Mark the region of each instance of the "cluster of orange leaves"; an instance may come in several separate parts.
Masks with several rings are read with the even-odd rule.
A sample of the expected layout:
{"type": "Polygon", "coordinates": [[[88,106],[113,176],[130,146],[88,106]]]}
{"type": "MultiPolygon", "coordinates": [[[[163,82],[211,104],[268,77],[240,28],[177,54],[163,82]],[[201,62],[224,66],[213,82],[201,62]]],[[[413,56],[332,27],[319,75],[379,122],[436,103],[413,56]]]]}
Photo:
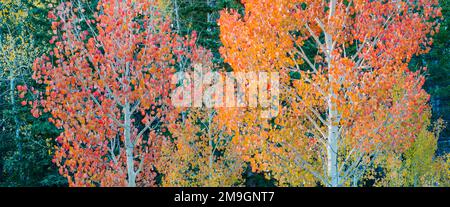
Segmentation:
{"type": "Polygon", "coordinates": [[[354,158],[351,152],[355,150],[363,155],[382,150],[401,151],[408,148],[424,125],[423,117],[429,115],[428,96],[422,88],[425,79],[420,73],[409,71],[408,64],[413,56],[427,52],[432,42],[429,35],[438,31],[438,26],[433,20],[441,15],[436,0],[412,2],[408,1],[337,1],[333,15],[329,16],[328,1],[304,0],[242,0],[246,13],[242,16],[236,11],[222,11],[219,23],[223,47],[219,50],[225,61],[237,72],[279,72],[281,92],[279,116],[269,120],[258,117],[262,108],[174,109],[168,96],[174,87],[169,78],[178,68],[193,68],[182,64],[199,63],[210,66],[211,53],[195,45],[196,36],[181,38],[171,29],[170,22],[159,13],[153,1],[135,0],[120,1],[118,6],[115,1],[102,0],[99,4],[93,19],[85,19],[84,10],[69,2],[64,3],[48,16],[54,20],[52,27],[56,36],[50,42],[55,46],[49,55],[37,59],[34,64],[34,79],[47,86],[45,92],[33,92],[42,98],[33,103],[35,116],[48,112],[52,114],[51,122],[64,130],[59,137],[54,160],[71,185],[101,186],[126,185],[125,154],[121,153],[124,143],[123,110],[129,102],[134,108],[131,134],[136,144],[134,154],[135,168],[143,166],[137,179],[140,186],[153,186],[156,169],[165,175],[162,185],[177,186],[234,185],[240,182],[245,162],[249,163],[253,171],[264,172],[277,179],[280,185],[315,185],[319,176],[311,173],[324,171],[327,125],[339,125],[341,142],[340,156],[354,158]],[[327,51],[323,37],[325,33],[333,38],[333,51],[327,51]],[[329,101],[333,103],[331,109],[338,112],[340,119],[331,121],[327,118],[330,107],[329,101]],[[147,125],[152,129],[142,135],[138,133],[147,125]],[[314,56],[304,51],[314,47],[314,56]],[[300,78],[293,78],[291,72],[299,73],[300,78]]]}
{"type": "Polygon", "coordinates": [[[343,1],[336,1],[334,13],[330,13],[330,1],[298,0],[278,0],[268,1],[244,0],[245,12],[243,16],[236,11],[223,11],[219,20],[223,45],[220,51],[226,62],[230,64],[235,71],[264,71],[280,73],[282,95],[280,101],[284,105],[280,109],[280,115],[273,120],[261,120],[253,111],[226,109],[218,112],[226,116],[231,113],[233,118],[220,120],[233,130],[242,148],[245,160],[251,163],[253,170],[267,173],[278,180],[280,185],[315,185],[315,181],[326,181],[326,151],[329,126],[339,126],[339,157],[342,173],[358,160],[356,154],[361,154],[363,160],[370,162],[370,156],[381,151],[405,151],[413,142],[420,130],[427,127],[425,117],[429,117],[428,95],[422,88],[425,78],[418,72],[409,71],[408,64],[413,56],[427,52],[432,42],[430,36],[438,31],[439,27],[435,19],[441,16],[437,1],[422,1],[413,3],[408,1],[367,1],[363,0],[343,1]],[[328,119],[330,110],[337,112],[339,119],[328,119]],[[289,72],[299,73],[300,79],[294,78],[289,72]],[[332,42],[327,44],[325,34],[332,38],[332,42]],[[328,45],[332,45],[332,51],[327,51],[328,45]]]}

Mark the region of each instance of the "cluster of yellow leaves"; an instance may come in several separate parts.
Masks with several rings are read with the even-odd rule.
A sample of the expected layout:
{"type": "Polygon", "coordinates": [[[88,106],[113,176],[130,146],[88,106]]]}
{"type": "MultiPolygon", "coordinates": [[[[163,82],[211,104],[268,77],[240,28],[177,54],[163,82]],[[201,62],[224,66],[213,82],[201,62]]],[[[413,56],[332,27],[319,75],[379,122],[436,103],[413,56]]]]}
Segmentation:
{"type": "Polygon", "coordinates": [[[29,38],[23,35],[17,35],[7,34],[1,42],[0,49],[0,66],[2,69],[0,72],[0,77],[6,78],[10,79],[15,78],[21,75],[26,75],[31,73],[31,64],[36,56],[37,51],[30,49],[34,47],[33,44],[29,38]]]}
{"type": "Polygon", "coordinates": [[[0,14],[1,24],[10,23],[14,23],[16,24],[20,22],[28,16],[28,12],[26,11],[22,1],[10,0],[1,0],[0,3],[0,14]]]}
{"type": "Polygon", "coordinates": [[[14,30],[16,26],[22,24],[29,28],[33,28],[32,27],[31,23],[25,20],[32,15],[29,10],[32,8],[45,8],[49,6],[49,5],[53,5],[60,1],[56,0],[29,0],[25,1],[9,0],[0,0],[0,24],[4,24],[6,29],[7,28],[10,30],[14,30]]]}
{"type": "Polygon", "coordinates": [[[237,186],[242,185],[243,181],[242,175],[245,165],[237,150],[233,150],[236,145],[231,144],[231,136],[227,135],[224,129],[219,126],[214,122],[215,114],[214,110],[192,109],[183,113],[183,118],[169,129],[173,134],[173,141],[164,142],[162,149],[162,154],[161,159],[157,167],[164,174],[162,186],[169,186],[237,186]]]}
{"type": "Polygon", "coordinates": [[[429,131],[426,126],[422,128],[411,148],[410,148],[403,154],[390,153],[380,157],[377,166],[380,166],[385,171],[377,173],[383,173],[386,175],[382,178],[374,176],[376,173],[372,171],[369,175],[371,179],[376,180],[375,186],[393,186],[397,187],[402,186],[426,186],[430,187],[443,186],[448,186],[450,183],[450,156],[448,155],[436,156],[438,134],[442,128],[442,121],[438,121],[434,127],[434,131],[429,131]]]}

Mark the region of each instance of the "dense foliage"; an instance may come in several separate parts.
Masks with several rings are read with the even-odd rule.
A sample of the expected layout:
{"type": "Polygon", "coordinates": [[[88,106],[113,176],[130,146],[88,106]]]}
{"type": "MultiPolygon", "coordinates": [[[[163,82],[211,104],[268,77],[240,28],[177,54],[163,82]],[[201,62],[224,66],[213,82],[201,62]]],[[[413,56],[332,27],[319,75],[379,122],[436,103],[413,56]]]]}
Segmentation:
{"type": "Polygon", "coordinates": [[[449,2],[445,0],[407,1],[391,1],[231,0],[78,0],[72,1],[50,0],[0,0],[0,186],[309,186],[450,186],[450,131],[446,124],[450,121],[449,48],[449,2]],[[169,78],[181,72],[193,73],[200,64],[204,72],[278,72],[280,79],[280,107],[270,109],[277,111],[278,116],[264,119],[259,116],[263,108],[191,107],[174,107],[170,95],[180,83],[175,83],[169,78]]]}

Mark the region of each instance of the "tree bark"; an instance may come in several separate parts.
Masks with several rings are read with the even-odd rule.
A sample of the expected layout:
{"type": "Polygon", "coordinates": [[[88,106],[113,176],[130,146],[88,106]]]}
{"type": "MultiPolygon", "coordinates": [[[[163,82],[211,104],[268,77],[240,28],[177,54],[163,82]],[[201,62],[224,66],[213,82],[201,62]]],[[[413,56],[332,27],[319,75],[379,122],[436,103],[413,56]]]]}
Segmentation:
{"type": "Polygon", "coordinates": [[[338,127],[336,124],[332,123],[334,119],[335,119],[337,114],[333,104],[331,100],[329,100],[329,119],[330,123],[328,129],[327,157],[328,159],[327,162],[327,166],[328,174],[330,181],[329,185],[332,187],[337,187],[339,182],[339,177],[337,165],[338,159],[337,160],[338,152],[338,127]]]}
{"type": "MultiPolygon", "coordinates": [[[[333,58],[332,54],[333,48],[333,39],[330,34],[326,31],[324,31],[325,37],[326,51],[328,70],[328,77],[330,86],[329,90],[328,103],[328,126],[327,149],[327,172],[329,179],[329,187],[337,187],[339,184],[339,174],[337,165],[338,163],[338,153],[339,125],[339,120],[338,113],[336,105],[333,101],[335,94],[334,94],[332,86],[335,80],[330,74],[330,71],[334,69],[332,64],[333,58]]],[[[330,0],[330,7],[328,19],[329,20],[334,16],[336,4],[336,0],[330,0]]]]}
{"type": "Polygon", "coordinates": [[[124,136],[126,152],[127,177],[127,183],[128,187],[136,187],[136,173],[134,169],[134,144],[132,143],[131,136],[131,116],[130,105],[127,101],[123,110],[124,110],[124,136]]]}
{"type": "Polygon", "coordinates": [[[179,7],[177,1],[177,0],[174,1],[174,6],[175,20],[177,31],[180,35],[181,33],[180,19],[179,14],[179,7]]]}
{"type": "MultiPolygon", "coordinates": [[[[19,163],[21,163],[22,159],[22,144],[20,138],[20,122],[18,117],[17,106],[16,108],[15,93],[14,95],[16,85],[15,83],[15,79],[13,76],[13,70],[10,70],[11,75],[10,80],[10,102],[12,109],[12,115],[14,120],[15,128],[15,141],[17,145],[17,147],[19,163]]],[[[20,173],[19,177],[21,181],[23,181],[23,177],[21,172],[18,173],[20,173]]]]}

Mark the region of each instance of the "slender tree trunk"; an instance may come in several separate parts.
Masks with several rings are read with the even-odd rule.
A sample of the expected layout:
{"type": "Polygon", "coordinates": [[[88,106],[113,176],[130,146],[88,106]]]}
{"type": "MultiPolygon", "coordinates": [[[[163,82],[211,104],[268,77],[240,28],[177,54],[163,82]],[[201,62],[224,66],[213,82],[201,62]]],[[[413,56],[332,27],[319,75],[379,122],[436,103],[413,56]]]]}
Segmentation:
{"type": "Polygon", "coordinates": [[[181,33],[181,28],[180,24],[179,9],[178,0],[174,0],[174,6],[175,20],[177,31],[180,35],[181,33]]]}
{"type": "MultiPolygon", "coordinates": [[[[15,84],[15,79],[13,76],[13,70],[11,70],[10,73],[11,78],[10,79],[10,102],[12,109],[13,117],[15,125],[15,141],[17,145],[18,155],[19,163],[21,163],[22,159],[22,144],[20,138],[20,122],[18,117],[17,106],[16,108],[15,93],[14,95],[16,85],[15,84]]],[[[20,180],[23,181],[23,178],[21,170],[19,173],[20,180]]]]}
{"type": "MultiPolygon", "coordinates": [[[[208,143],[211,150],[211,154],[209,156],[209,165],[208,163],[209,171],[209,180],[212,180],[212,174],[214,169],[213,168],[214,153],[213,138],[211,132],[212,112],[208,120],[208,131],[209,143],[208,143]]],[[[209,186],[212,183],[208,183],[209,186]]]]}
{"type": "Polygon", "coordinates": [[[328,135],[327,156],[328,159],[327,162],[328,175],[330,179],[330,181],[329,185],[332,187],[337,187],[339,182],[339,177],[337,165],[338,159],[337,160],[338,152],[338,127],[336,124],[332,123],[335,118],[337,114],[335,109],[331,100],[329,100],[329,116],[330,123],[328,129],[328,135]]]}
{"type": "MultiPolygon", "coordinates": [[[[326,57],[328,68],[328,77],[330,86],[329,90],[328,103],[328,126],[327,149],[327,172],[329,179],[329,186],[333,187],[337,187],[339,184],[338,159],[338,153],[339,125],[339,120],[338,113],[336,105],[333,101],[335,95],[333,91],[332,86],[335,80],[330,73],[333,68],[332,62],[334,57],[333,56],[333,40],[331,35],[326,31],[324,31],[326,49],[327,49],[326,53],[327,59],[326,57]]],[[[334,16],[336,4],[336,0],[331,0],[328,21],[334,16]]]]}
{"type": "MultiPolygon", "coordinates": [[[[16,129],[15,130],[15,140],[17,141],[19,140],[20,126],[19,120],[17,116],[18,115],[15,101],[15,97],[14,93],[15,89],[15,78],[11,78],[10,83],[10,95],[11,103],[13,114],[16,129]]],[[[20,141],[19,143],[18,141],[18,146],[20,146],[19,148],[21,148],[20,141]]]]}
{"type": "Polygon", "coordinates": [[[127,175],[127,179],[128,187],[136,187],[136,173],[134,169],[134,143],[132,143],[131,136],[131,117],[130,104],[127,102],[123,110],[124,110],[124,134],[126,155],[127,175]]]}
{"type": "Polygon", "coordinates": [[[213,19],[215,3],[214,0],[207,0],[207,3],[206,1],[209,10],[211,11],[207,13],[207,21],[208,25],[207,30],[208,32],[212,32],[210,31],[212,30],[210,25],[214,23],[214,19],[213,19]]]}
{"type": "MultiPolygon", "coordinates": [[[[337,166],[338,160],[338,147],[339,131],[338,122],[339,124],[338,113],[336,108],[336,104],[332,101],[335,95],[331,87],[330,87],[329,91],[328,104],[328,124],[327,147],[327,172],[329,179],[329,187],[337,187],[339,182],[339,175],[337,166]]],[[[329,75],[330,86],[333,81],[333,77],[329,75]]],[[[329,69],[332,67],[330,62],[329,69]]]]}

